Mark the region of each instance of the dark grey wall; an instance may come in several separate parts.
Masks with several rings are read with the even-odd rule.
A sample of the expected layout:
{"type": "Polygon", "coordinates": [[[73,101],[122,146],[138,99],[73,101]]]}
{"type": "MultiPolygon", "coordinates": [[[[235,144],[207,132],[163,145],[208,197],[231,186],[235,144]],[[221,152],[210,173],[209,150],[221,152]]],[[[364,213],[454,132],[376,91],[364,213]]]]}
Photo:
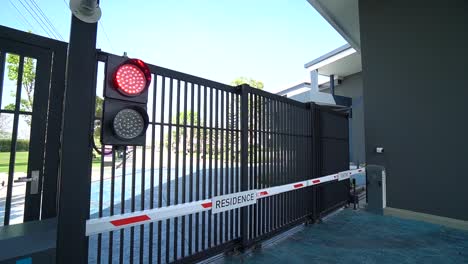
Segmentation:
{"type": "MultiPolygon", "coordinates": [[[[359,72],[345,77],[344,78],[339,86],[338,84],[335,88],[335,94],[338,95],[355,98],[363,96],[362,76],[361,72],[359,72]]],[[[325,91],[329,92],[330,88],[325,91]]]]}
{"type": "MultiPolygon", "coordinates": [[[[365,154],[364,112],[363,101],[363,92],[362,73],[360,72],[348,76],[343,79],[340,85],[335,86],[335,94],[338,95],[352,98],[352,117],[350,120],[350,141],[351,161],[355,163],[366,163],[365,154]]],[[[330,89],[326,89],[321,91],[323,92],[330,93],[330,89]]]]}
{"type": "Polygon", "coordinates": [[[351,138],[350,143],[351,157],[351,161],[355,163],[365,163],[365,154],[364,119],[363,96],[363,92],[362,75],[360,72],[355,74],[351,75],[344,78],[341,85],[338,85],[335,90],[335,94],[339,95],[352,98],[352,116],[350,120],[350,136],[351,138]]]}
{"type": "Polygon", "coordinates": [[[468,220],[468,39],[468,1],[437,1],[433,0],[417,1],[397,0],[389,1],[359,0],[361,48],[363,68],[365,132],[366,138],[366,156],[368,164],[379,164],[387,167],[387,206],[464,220],[468,220]],[[375,154],[373,149],[377,146],[382,146],[386,149],[383,155],[375,154]]]}

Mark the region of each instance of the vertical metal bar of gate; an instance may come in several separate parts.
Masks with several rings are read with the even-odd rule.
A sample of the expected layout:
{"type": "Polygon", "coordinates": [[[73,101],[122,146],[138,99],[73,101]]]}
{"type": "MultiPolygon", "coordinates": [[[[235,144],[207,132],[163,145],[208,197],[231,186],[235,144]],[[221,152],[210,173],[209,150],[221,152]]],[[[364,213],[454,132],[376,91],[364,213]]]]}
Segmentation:
{"type": "MultiPolygon", "coordinates": [[[[182,192],[182,203],[186,203],[186,193],[187,181],[186,177],[187,171],[186,165],[187,149],[187,117],[188,111],[187,113],[188,90],[188,86],[187,82],[184,82],[184,108],[183,123],[184,127],[183,132],[183,165],[182,171],[183,169],[182,184],[183,187],[182,192]]],[[[181,245],[182,251],[181,258],[185,257],[185,245],[186,241],[185,237],[186,229],[185,224],[186,226],[186,217],[182,215],[182,229],[181,234],[182,232],[181,238],[182,243],[181,245]]],[[[189,242],[190,244],[190,239],[189,242]]]]}
{"type": "MultiPolygon", "coordinates": [[[[266,165],[267,169],[266,180],[267,187],[271,187],[272,185],[272,146],[271,123],[271,102],[269,98],[265,98],[265,121],[266,143],[266,165]]],[[[267,219],[268,223],[266,228],[266,232],[270,232],[272,229],[272,216],[273,208],[272,197],[266,197],[268,217],[267,219]]]]}
{"type": "MultiPolygon", "coordinates": [[[[162,194],[163,190],[162,189],[163,183],[162,179],[163,175],[163,154],[164,150],[163,146],[164,134],[164,125],[163,127],[164,120],[164,116],[165,108],[164,110],[165,100],[165,80],[166,80],[164,76],[162,76],[161,93],[161,106],[160,111],[161,115],[160,120],[161,124],[160,125],[160,136],[159,159],[159,173],[158,196],[158,208],[162,208],[162,194]]],[[[162,244],[161,246],[162,238],[162,221],[158,221],[158,237],[157,242],[159,246],[157,248],[157,262],[161,264],[162,258],[162,244]]]]}
{"type": "MultiPolygon", "coordinates": [[[[214,155],[215,160],[214,163],[214,196],[218,196],[219,192],[218,193],[219,188],[218,167],[218,161],[219,147],[218,143],[219,133],[219,104],[218,106],[219,98],[219,91],[215,89],[215,122],[214,120],[215,128],[215,135],[214,144],[215,148],[214,155]]],[[[218,214],[214,214],[214,245],[217,246],[218,244],[218,214]]]]}
{"type": "MultiPolygon", "coordinates": [[[[241,98],[240,107],[240,124],[242,133],[241,134],[241,168],[240,183],[241,191],[247,191],[249,187],[248,182],[248,123],[248,95],[249,87],[246,85],[242,85],[240,88],[241,93],[240,100],[241,98]]],[[[246,247],[249,241],[248,232],[248,228],[249,224],[248,220],[248,211],[249,207],[241,207],[241,220],[240,224],[241,244],[244,247],[246,247]]]]}
{"type": "MultiPolygon", "coordinates": [[[[196,110],[197,115],[196,132],[196,183],[195,200],[200,200],[200,134],[201,118],[200,111],[201,101],[200,86],[201,85],[197,84],[196,97],[197,99],[196,110]]],[[[199,252],[199,248],[200,228],[200,213],[197,212],[195,215],[195,252],[199,252]]]]}
{"type": "MultiPolygon", "coordinates": [[[[225,123],[225,132],[226,136],[225,141],[225,159],[223,160],[223,164],[225,164],[225,183],[223,187],[224,189],[224,194],[228,194],[229,192],[229,161],[228,163],[229,157],[229,120],[228,116],[229,114],[229,93],[225,93],[226,100],[225,123]]],[[[228,241],[229,237],[228,238],[229,232],[229,216],[230,212],[226,211],[224,214],[224,223],[225,221],[224,235],[225,241],[228,241]]]]}
{"type": "MultiPolygon", "coordinates": [[[[122,159],[122,167],[121,194],[121,214],[125,213],[125,205],[126,177],[126,173],[127,153],[127,148],[126,146],[123,150],[122,159]]],[[[121,230],[120,233],[119,257],[119,263],[123,263],[124,259],[124,242],[125,234],[124,230],[121,230]]],[[[113,166],[115,166],[115,156],[113,152],[113,158],[112,156],[113,162],[113,166]]]]}
{"type": "MultiPolygon", "coordinates": [[[[210,128],[209,131],[209,184],[208,197],[211,198],[213,197],[213,188],[214,190],[213,181],[214,174],[213,171],[213,148],[216,148],[216,146],[213,146],[213,112],[215,111],[213,108],[213,95],[216,90],[212,88],[209,89],[210,93],[209,98],[210,111],[209,120],[210,118],[209,125],[210,128]]],[[[208,246],[211,247],[213,246],[212,242],[213,216],[213,215],[210,210],[208,213],[208,246]]]]}
{"type": "Polygon", "coordinates": [[[3,92],[4,74],[5,66],[6,52],[0,51],[0,104],[2,101],[3,92]]]}
{"type": "MultiPolygon", "coordinates": [[[[319,136],[319,128],[318,113],[316,104],[312,103],[310,105],[311,109],[310,113],[312,141],[312,147],[311,145],[312,153],[312,177],[315,178],[319,177],[320,174],[319,169],[320,156],[318,154],[320,150],[319,145],[320,147],[319,136]]],[[[318,202],[318,187],[313,185],[312,189],[312,193],[313,201],[314,205],[312,206],[313,210],[313,220],[315,221],[318,217],[318,212],[317,208],[318,202]]]]}
{"type": "MultiPolygon", "coordinates": [[[[236,161],[236,167],[235,171],[236,175],[236,191],[239,192],[241,191],[241,171],[240,166],[241,158],[239,157],[240,151],[240,129],[239,131],[241,119],[240,121],[240,113],[241,109],[240,108],[240,102],[241,98],[239,93],[236,93],[236,104],[235,108],[236,118],[235,127],[236,131],[235,136],[236,136],[235,141],[236,142],[235,146],[236,158],[235,163],[236,161]]],[[[240,215],[241,210],[240,209],[236,209],[236,216],[235,214],[236,219],[235,232],[237,236],[241,236],[240,231],[241,233],[240,226],[241,222],[240,215]]]]}
{"type": "MultiPolygon", "coordinates": [[[[1,52],[0,50],[0,105],[1,105],[3,93],[4,75],[5,66],[6,52],[1,52]]],[[[9,221],[7,223],[5,220],[8,214],[8,218],[9,216],[9,212],[7,215],[7,212],[6,207],[8,203],[6,203],[5,206],[4,218],[4,222],[3,225],[7,225],[9,221]]],[[[6,199],[7,200],[8,198],[8,193],[6,199]]],[[[8,186],[7,187],[8,189],[8,186]]]]}
{"type": "MultiPolygon", "coordinates": [[[[202,167],[203,171],[202,190],[202,194],[201,199],[207,199],[207,188],[206,184],[207,184],[206,160],[207,152],[206,153],[207,144],[206,139],[207,141],[206,133],[207,135],[207,131],[206,129],[208,125],[207,122],[207,89],[206,85],[204,86],[203,87],[203,94],[202,98],[204,98],[203,109],[203,145],[198,148],[201,148],[203,152],[203,158],[202,167]]],[[[207,212],[203,212],[202,215],[202,246],[202,250],[206,250],[206,216],[207,212]]]]}
{"type": "Polygon", "coordinates": [[[11,202],[13,186],[13,178],[15,165],[17,136],[18,132],[19,112],[21,93],[23,81],[24,56],[20,56],[18,70],[17,75],[16,92],[15,111],[13,123],[13,128],[11,144],[10,149],[10,155],[8,175],[7,188],[7,194],[6,199],[5,210],[4,225],[9,225],[10,217],[11,206],[11,202]]]}
{"type": "MultiPolygon", "coordinates": [[[[169,109],[168,116],[168,134],[167,132],[168,138],[167,161],[166,184],[166,206],[171,206],[171,160],[172,156],[171,152],[172,126],[171,116],[172,118],[173,98],[173,78],[169,78],[169,106],[168,111],[169,109]]],[[[171,252],[170,248],[170,244],[171,234],[169,230],[171,230],[171,219],[167,219],[166,222],[165,233],[166,231],[166,242],[165,240],[166,250],[165,255],[166,263],[169,262],[171,252]]]]}
{"type": "MultiPolygon", "coordinates": [[[[231,142],[230,147],[231,153],[231,157],[230,159],[231,163],[230,176],[231,174],[230,188],[230,192],[233,193],[235,192],[235,178],[236,178],[234,173],[235,169],[234,170],[235,162],[235,153],[234,149],[235,135],[236,131],[235,130],[235,122],[236,124],[235,116],[237,95],[233,93],[231,95],[231,114],[231,121],[230,126],[231,142]]],[[[237,215],[237,210],[235,210],[230,212],[230,223],[231,234],[230,232],[231,239],[235,239],[235,228],[234,215],[237,215]]]]}
{"type": "MultiPolygon", "coordinates": [[[[111,177],[110,196],[110,213],[109,211],[110,216],[114,215],[114,202],[115,182],[115,166],[116,162],[114,161],[116,160],[115,147],[112,152],[112,158],[111,177]]],[[[109,261],[113,259],[113,244],[114,240],[113,237],[114,233],[112,230],[109,234],[109,244],[108,248],[109,252],[109,261]]]]}
{"type": "MultiPolygon", "coordinates": [[[[177,87],[176,110],[176,114],[175,123],[177,124],[176,129],[176,138],[175,136],[176,143],[175,150],[176,148],[175,155],[175,188],[174,203],[175,205],[179,203],[179,145],[180,125],[179,127],[180,121],[180,103],[181,97],[180,80],[177,80],[177,87]]],[[[179,218],[174,218],[174,230],[175,228],[174,237],[174,244],[173,249],[174,259],[177,259],[178,251],[178,232],[179,224],[178,222],[179,218]]]]}

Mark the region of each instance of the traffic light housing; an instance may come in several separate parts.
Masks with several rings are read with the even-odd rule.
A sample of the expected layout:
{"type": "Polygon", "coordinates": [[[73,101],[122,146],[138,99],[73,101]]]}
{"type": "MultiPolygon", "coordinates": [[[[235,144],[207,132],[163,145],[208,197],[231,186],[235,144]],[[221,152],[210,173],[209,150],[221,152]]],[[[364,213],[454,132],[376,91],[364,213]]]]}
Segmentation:
{"type": "Polygon", "coordinates": [[[126,57],[119,57],[109,56],[107,61],[105,70],[106,74],[104,89],[104,100],[102,121],[101,134],[101,143],[105,145],[123,146],[130,145],[144,145],[145,141],[145,135],[149,122],[147,111],[148,91],[149,84],[151,83],[151,72],[145,63],[138,59],[130,59],[126,57]]]}

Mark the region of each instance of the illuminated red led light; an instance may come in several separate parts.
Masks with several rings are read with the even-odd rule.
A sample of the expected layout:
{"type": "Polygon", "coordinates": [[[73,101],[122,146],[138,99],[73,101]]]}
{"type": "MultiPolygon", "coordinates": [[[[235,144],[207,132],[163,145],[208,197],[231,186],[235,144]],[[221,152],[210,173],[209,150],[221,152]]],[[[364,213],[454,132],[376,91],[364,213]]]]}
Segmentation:
{"type": "Polygon", "coordinates": [[[140,60],[136,59],[132,59],[127,61],[118,67],[114,74],[113,79],[114,85],[117,90],[123,94],[129,96],[136,96],[140,94],[145,91],[151,81],[151,75],[148,68],[144,62],[140,60]]]}

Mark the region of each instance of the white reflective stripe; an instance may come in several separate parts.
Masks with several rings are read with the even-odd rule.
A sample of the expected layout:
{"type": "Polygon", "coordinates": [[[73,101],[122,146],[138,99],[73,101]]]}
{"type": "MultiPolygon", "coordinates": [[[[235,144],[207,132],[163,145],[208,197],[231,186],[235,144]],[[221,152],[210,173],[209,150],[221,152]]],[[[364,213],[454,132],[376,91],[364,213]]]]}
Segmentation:
{"type": "Polygon", "coordinates": [[[348,172],[341,172],[339,173],[338,174],[338,180],[341,181],[347,179],[351,178],[350,177],[350,173],[348,172]]]}
{"type": "Polygon", "coordinates": [[[348,179],[353,175],[366,172],[365,171],[365,168],[361,168],[359,169],[351,170],[338,173],[338,179],[339,181],[343,180],[348,179]]]}
{"type": "Polygon", "coordinates": [[[350,172],[350,176],[351,175],[362,173],[365,173],[366,169],[364,168],[361,168],[357,169],[347,171],[350,172]]]}
{"type": "Polygon", "coordinates": [[[337,174],[331,174],[333,175],[329,175],[313,179],[309,180],[309,186],[321,184],[323,183],[337,180],[337,174]]]}
{"type": "Polygon", "coordinates": [[[268,197],[274,195],[303,188],[308,186],[308,181],[302,181],[289,184],[274,187],[257,190],[257,199],[262,198],[268,197]]]}
{"type": "Polygon", "coordinates": [[[86,227],[86,236],[120,229],[143,224],[163,220],[185,215],[188,215],[196,212],[200,212],[210,210],[212,206],[211,199],[204,200],[181,204],[158,208],[144,210],[136,212],[117,215],[87,220],[86,227]]]}
{"type": "MultiPolygon", "coordinates": [[[[110,216],[87,220],[86,225],[86,235],[88,236],[105,232],[118,230],[120,229],[143,224],[172,218],[196,213],[204,211],[211,210],[212,206],[212,200],[209,199],[181,204],[158,208],[144,210],[136,212],[110,216]]],[[[274,187],[257,190],[257,194],[256,199],[259,199],[290,191],[337,180],[349,179],[352,175],[365,172],[365,168],[361,168],[359,169],[351,170],[325,176],[309,180],[292,183],[274,187]]]]}
{"type": "Polygon", "coordinates": [[[286,192],[288,188],[285,185],[279,186],[263,189],[258,190],[257,195],[257,199],[260,198],[268,197],[274,195],[281,193],[286,192]]]}

